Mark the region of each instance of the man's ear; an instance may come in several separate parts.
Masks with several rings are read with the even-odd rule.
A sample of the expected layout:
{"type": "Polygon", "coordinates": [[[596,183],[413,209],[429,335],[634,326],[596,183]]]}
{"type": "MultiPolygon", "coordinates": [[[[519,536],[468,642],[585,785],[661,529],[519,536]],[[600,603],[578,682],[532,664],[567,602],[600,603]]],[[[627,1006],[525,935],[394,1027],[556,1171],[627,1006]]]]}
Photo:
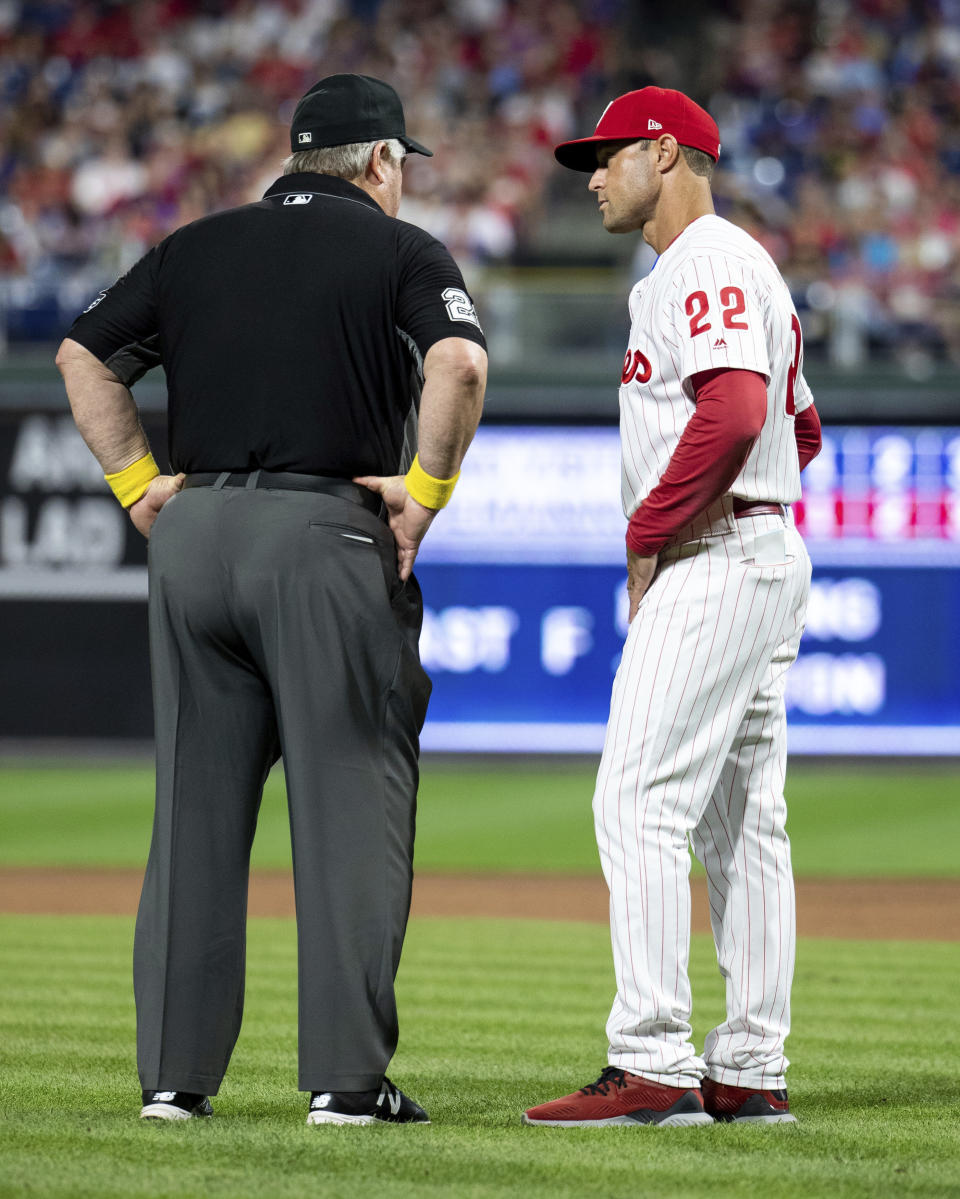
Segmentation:
{"type": "Polygon", "coordinates": [[[367,171],[368,178],[373,182],[375,181],[378,185],[384,182],[385,177],[383,157],[383,153],[387,145],[386,141],[381,141],[375,145],[368,164],[367,171]]]}
{"type": "Polygon", "coordinates": [[[679,145],[675,138],[670,134],[663,134],[657,140],[657,167],[663,174],[676,165],[681,153],[679,145]]]}

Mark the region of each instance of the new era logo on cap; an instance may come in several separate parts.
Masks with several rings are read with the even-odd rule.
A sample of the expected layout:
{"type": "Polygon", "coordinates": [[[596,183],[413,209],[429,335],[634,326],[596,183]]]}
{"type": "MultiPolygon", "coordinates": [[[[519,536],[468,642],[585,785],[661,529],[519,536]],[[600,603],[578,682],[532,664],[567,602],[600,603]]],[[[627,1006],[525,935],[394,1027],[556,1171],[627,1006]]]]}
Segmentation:
{"type": "Polygon", "coordinates": [[[652,119],[648,119],[647,127],[648,131],[655,130],[659,130],[663,127],[661,123],[651,118],[652,119]]]}

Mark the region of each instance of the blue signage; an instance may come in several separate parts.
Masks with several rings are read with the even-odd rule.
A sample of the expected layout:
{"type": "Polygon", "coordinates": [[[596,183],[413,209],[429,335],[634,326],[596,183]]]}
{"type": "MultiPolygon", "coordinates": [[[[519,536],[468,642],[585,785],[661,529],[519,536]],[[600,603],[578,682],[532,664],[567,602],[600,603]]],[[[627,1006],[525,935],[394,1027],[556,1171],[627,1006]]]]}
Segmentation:
{"type": "MultiPolygon", "coordinates": [[[[625,571],[609,566],[433,564],[418,571],[428,605],[420,653],[435,684],[423,744],[428,749],[596,752],[601,748],[611,688],[626,629],[625,571]]],[[[791,750],[802,753],[960,754],[960,652],[954,631],[960,611],[960,568],[815,569],[807,625],[798,660],[788,675],[787,698],[791,750]]]]}
{"type": "MultiPolygon", "coordinates": [[[[619,447],[616,429],[481,429],[454,500],[427,535],[417,567],[427,606],[421,653],[435,684],[423,747],[448,750],[600,751],[609,706],[610,688],[626,632],[624,519],[619,492],[619,447]]],[[[814,562],[814,578],[801,654],[787,679],[790,749],[802,753],[960,754],[960,639],[960,430],[825,429],[825,451],[804,478],[805,497],[795,513],[814,562]]]]}

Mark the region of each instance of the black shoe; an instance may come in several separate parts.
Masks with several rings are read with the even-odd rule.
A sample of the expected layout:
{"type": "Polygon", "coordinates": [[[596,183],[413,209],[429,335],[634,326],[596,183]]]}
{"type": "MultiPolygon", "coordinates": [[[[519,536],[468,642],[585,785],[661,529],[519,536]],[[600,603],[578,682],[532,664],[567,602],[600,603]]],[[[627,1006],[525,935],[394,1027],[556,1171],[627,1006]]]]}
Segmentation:
{"type": "Polygon", "coordinates": [[[414,1101],[400,1091],[385,1077],[380,1088],[362,1092],[312,1092],[307,1125],[324,1124],[354,1124],[367,1125],[379,1122],[404,1123],[430,1123],[427,1113],[414,1101]]]}
{"type": "Polygon", "coordinates": [[[213,1115],[213,1110],[208,1098],[200,1094],[177,1091],[151,1091],[142,1091],[143,1106],[140,1115],[141,1119],[182,1120],[198,1117],[209,1117],[213,1115]]]}

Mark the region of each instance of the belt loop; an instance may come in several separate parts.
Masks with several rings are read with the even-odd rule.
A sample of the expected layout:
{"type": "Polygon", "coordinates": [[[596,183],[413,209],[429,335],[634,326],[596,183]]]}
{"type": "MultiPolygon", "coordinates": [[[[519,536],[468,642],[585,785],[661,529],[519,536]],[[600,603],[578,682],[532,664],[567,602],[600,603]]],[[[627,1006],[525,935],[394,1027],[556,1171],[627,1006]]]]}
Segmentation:
{"type": "Polygon", "coordinates": [[[257,489],[259,480],[262,471],[258,468],[250,473],[245,485],[245,489],[249,490],[253,489],[257,489]]]}
{"type": "Polygon", "coordinates": [[[223,488],[230,477],[231,472],[221,472],[212,486],[212,490],[219,490],[223,488]]]}

